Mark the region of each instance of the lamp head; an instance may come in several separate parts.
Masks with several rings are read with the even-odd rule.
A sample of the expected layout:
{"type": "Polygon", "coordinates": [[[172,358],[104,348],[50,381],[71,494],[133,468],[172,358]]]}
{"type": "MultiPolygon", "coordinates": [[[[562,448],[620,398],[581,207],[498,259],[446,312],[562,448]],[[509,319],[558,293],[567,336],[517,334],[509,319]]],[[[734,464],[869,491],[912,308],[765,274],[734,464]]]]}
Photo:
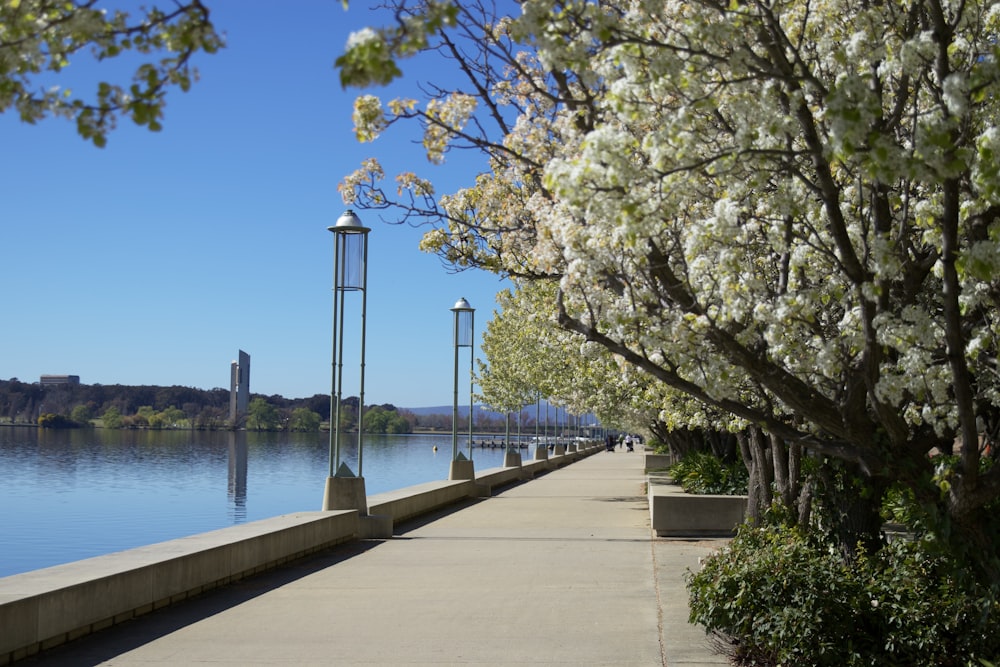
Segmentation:
{"type": "Polygon", "coordinates": [[[328,227],[328,231],[335,233],[368,233],[371,229],[364,226],[353,210],[348,209],[341,215],[333,226],[328,227]]]}
{"type": "Polygon", "coordinates": [[[457,312],[471,312],[475,310],[464,297],[458,300],[455,305],[451,310],[457,312]]]}

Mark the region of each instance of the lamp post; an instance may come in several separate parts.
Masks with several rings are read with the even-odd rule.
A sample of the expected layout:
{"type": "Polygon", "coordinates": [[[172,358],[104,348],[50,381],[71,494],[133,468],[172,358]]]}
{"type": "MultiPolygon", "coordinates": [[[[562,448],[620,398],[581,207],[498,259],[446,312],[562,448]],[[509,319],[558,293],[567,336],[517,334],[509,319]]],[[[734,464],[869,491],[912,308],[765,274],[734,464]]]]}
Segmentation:
{"type": "Polygon", "coordinates": [[[472,386],[474,375],[473,371],[474,359],[474,310],[465,298],[460,298],[452,309],[453,316],[454,366],[454,389],[452,443],[452,459],[449,479],[474,479],[474,467],[472,459],[473,411],[473,397],[472,386]],[[470,347],[470,401],[469,424],[469,455],[467,459],[461,456],[457,443],[459,366],[459,347],[470,347]]]}
{"type": "Polygon", "coordinates": [[[548,460],[547,436],[544,444],[539,438],[540,412],[541,391],[536,392],[536,408],[535,431],[535,443],[534,460],[548,460]]]}
{"type": "MultiPolygon", "coordinates": [[[[511,440],[510,431],[511,412],[507,412],[505,416],[505,438],[506,442],[505,446],[504,467],[521,467],[522,463],[520,452],[514,445],[511,440]]],[[[518,415],[518,441],[520,438],[520,415],[518,415]]]]}
{"type": "Polygon", "coordinates": [[[329,470],[323,504],[323,510],[357,509],[363,515],[368,514],[362,469],[363,459],[363,423],[367,282],[368,228],[362,225],[360,220],[352,210],[346,210],[328,230],[334,234],[333,315],[330,415],[329,470]],[[346,292],[361,292],[360,378],[358,428],[358,472],[357,477],[341,459],[340,436],[340,409],[343,389],[344,301],[346,292]]]}

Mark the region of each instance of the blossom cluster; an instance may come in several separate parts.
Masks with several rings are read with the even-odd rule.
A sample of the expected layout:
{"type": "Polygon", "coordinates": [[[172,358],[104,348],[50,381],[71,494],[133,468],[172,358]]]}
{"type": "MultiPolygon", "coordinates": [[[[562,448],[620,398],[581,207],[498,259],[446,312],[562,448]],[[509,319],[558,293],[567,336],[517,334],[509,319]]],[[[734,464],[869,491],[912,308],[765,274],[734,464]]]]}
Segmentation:
{"type": "MultiPolygon", "coordinates": [[[[596,4],[525,0],[520,15],[494,23],[485,36],[490,56],[503,55],[505,67],[474,92],[442,94],[419,112],[429,159],[436,163],[486,110],[500,121],[498,133],[472,142],[488,156],[490,171],[459,191],[439,197],[440,222],[422,244],[458,266],[476,266],[528,281],[549,281],[545,290],[521,282],[490,339],[483,389],[502,403],[524,399],[520,388],[539,387],[581,408],[644,404],[631,414],[678,428],[754,424],[859,457],[882,455],[884,438],[900,450],[945,443],[1000,415],[1000,376],[995,372],[1000,305],[1000,136],[996,129],[1000,81],[1000,12],[987,0],[905,9],[892,3],[860,6],[851,0],[724,5],[636,0],[596,4]],[[527,363],[528,348],[552,365],[571,357],[570,381],[552,385],[556,373],[527,370],[519,375],[500,366],[527,363]],[[538,326],[529,339],[519,334],[534,313],[538,326]],[[546,340],[554,352],[541,354],[538,340],[546,340]]],[[[382,117],[368,109],[364,127],[382,131],[382,117]]],[[[354,179],[354,191],[377,193],[354,179]]]]}

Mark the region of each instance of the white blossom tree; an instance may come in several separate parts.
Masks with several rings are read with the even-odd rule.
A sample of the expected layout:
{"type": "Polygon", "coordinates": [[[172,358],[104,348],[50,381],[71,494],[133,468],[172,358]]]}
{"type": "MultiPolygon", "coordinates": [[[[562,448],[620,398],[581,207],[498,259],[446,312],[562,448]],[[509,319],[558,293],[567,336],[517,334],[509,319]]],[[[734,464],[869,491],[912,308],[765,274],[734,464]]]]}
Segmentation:
{"type": "Polygon", "coordinates": [[[494,409],[508,413],[519,413],[523,407],[534,402],[540,391],[534,374],[539,357],[536,353],[534,332],[524,323],[514,318],[510,308],[514,301],[514,295],[506,289],[497,295],[497,302],[500,308],[486,326],[482,342],[482,352],[491,361],[488,365],[477,359],[478,372],[476,379],[483,401],[494,409]]]}
{"type": "MultiPolygon", "coordinates": [[[[452,147],[482,150],[491,168],[462,191],[438,197],[431,183],[412,174],[401,175],[394,195],[383,191],[374,161],[344,180],[344,195],[364,206],[397,206],[436,225],[423,244],[459,267],[479,267],[526,279],[558,279],[554,304],[561,327],[603,347],[673,390],[762,431],[767,437],[845,462],[867,485],[860,531],[877,530],[877,502],[888,485],[901,482],[948,518],[951,533],[997,557],[982,520],[1000,495],[1000,466],[990,466],[1000,423],[1000,386],[996,355],[1000,289],[1000,134],[997,128],[999,7],[990,1],[874,3],[841,0],[768,2],[561,2],[526,0],[518,17],[495,18],[484,6],[459,6],[417,41],[454,59],[468,78],[467,88],[432,88],[426,105],[403,99],[384,106],[373,96],[358,98],[358,137],[369,138],[408,118],[423,123],[430,160],[441,160],[452,147]],[[934,467],[929,453],[954,449],[959,463],[934,467]]],[[[406,30],[368,34],[362,42],[394,51],[406,30]]],[[[417,17],[422,8],[402,6],[400,16],[417,17]]]]}
{"type": "Polygon", "coordinates": [[[639,370],[624,364],[605,349],[559,327],[555,317],[553,296],[558,286],[550,281],[524,282],[513,290],[505,290],[497,295],[498,310],[488,324],[483,336],[483,351],[490,363],[481,363],[477,380],[486,403],[508,411],[516,411],[542,397],[550,404],[563,407],[573,414],[593,413],[606,427],[651,433],[659,414],[657,401],[648,393],[651,385],[659,385],[639,370]]]}

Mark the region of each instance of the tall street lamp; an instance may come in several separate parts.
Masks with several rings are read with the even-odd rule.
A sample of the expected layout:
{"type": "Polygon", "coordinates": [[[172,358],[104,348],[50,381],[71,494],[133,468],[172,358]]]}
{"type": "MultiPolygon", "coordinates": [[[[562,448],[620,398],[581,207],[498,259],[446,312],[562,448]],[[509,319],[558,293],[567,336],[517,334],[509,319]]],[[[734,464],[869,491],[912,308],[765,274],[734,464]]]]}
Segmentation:
{"type": "MultiPolygon", "coordinates": [[[[511,440],[510,433],[510,425],[511,413],[507,412],[505,416],[505,443],[504,467],[522,467],[522,461],[520,452],[511,440]]],[[[520,413],[518,416],[518,444],[520,441],[520,413]]]]}
{"type": "Polygon", "coordinates": [[[473,410],[473,395],[472,391],[474,356],[473,344],[474,332],[474,310],[465,298],[460,298],[452,309],[453,315],[454,365],[454,392],[452,442],[453,446],[451,467],[448,479],[474,479],[474,465],[472,460],[473,410]],[[459,356],[459,347],[470,347],[470,400],[469,423],[469,458],[464,458],[458,450],[457,437],[458,410],[459,356]]]}
{"type": "Polygon", "coordinates": [[[539,437],[540,415],[540,411],[541,391],[536,392],[536,408],[535,431],[535,443],[534,460],[548,460],[547,436],[544,443],[539,437]]]}
{"type": "Polygon", "coordinates": [[[322,510],[357,509],[361,515],[367,515],[367,502],[362,471],[363,457],[363,424],[367,282],[368,228],[362,225],[360,220],[352,210],[346,210],[334,225],[327,228],[334,236],[332,365],[331,372],[329,469],[322,510]],[[341,461],[340,432],[340,411],[343,385],[344,303],[346,292],[361,292],[360,381],[358,415],[358,473],[356,477],[346,463],[341,461]]]}

